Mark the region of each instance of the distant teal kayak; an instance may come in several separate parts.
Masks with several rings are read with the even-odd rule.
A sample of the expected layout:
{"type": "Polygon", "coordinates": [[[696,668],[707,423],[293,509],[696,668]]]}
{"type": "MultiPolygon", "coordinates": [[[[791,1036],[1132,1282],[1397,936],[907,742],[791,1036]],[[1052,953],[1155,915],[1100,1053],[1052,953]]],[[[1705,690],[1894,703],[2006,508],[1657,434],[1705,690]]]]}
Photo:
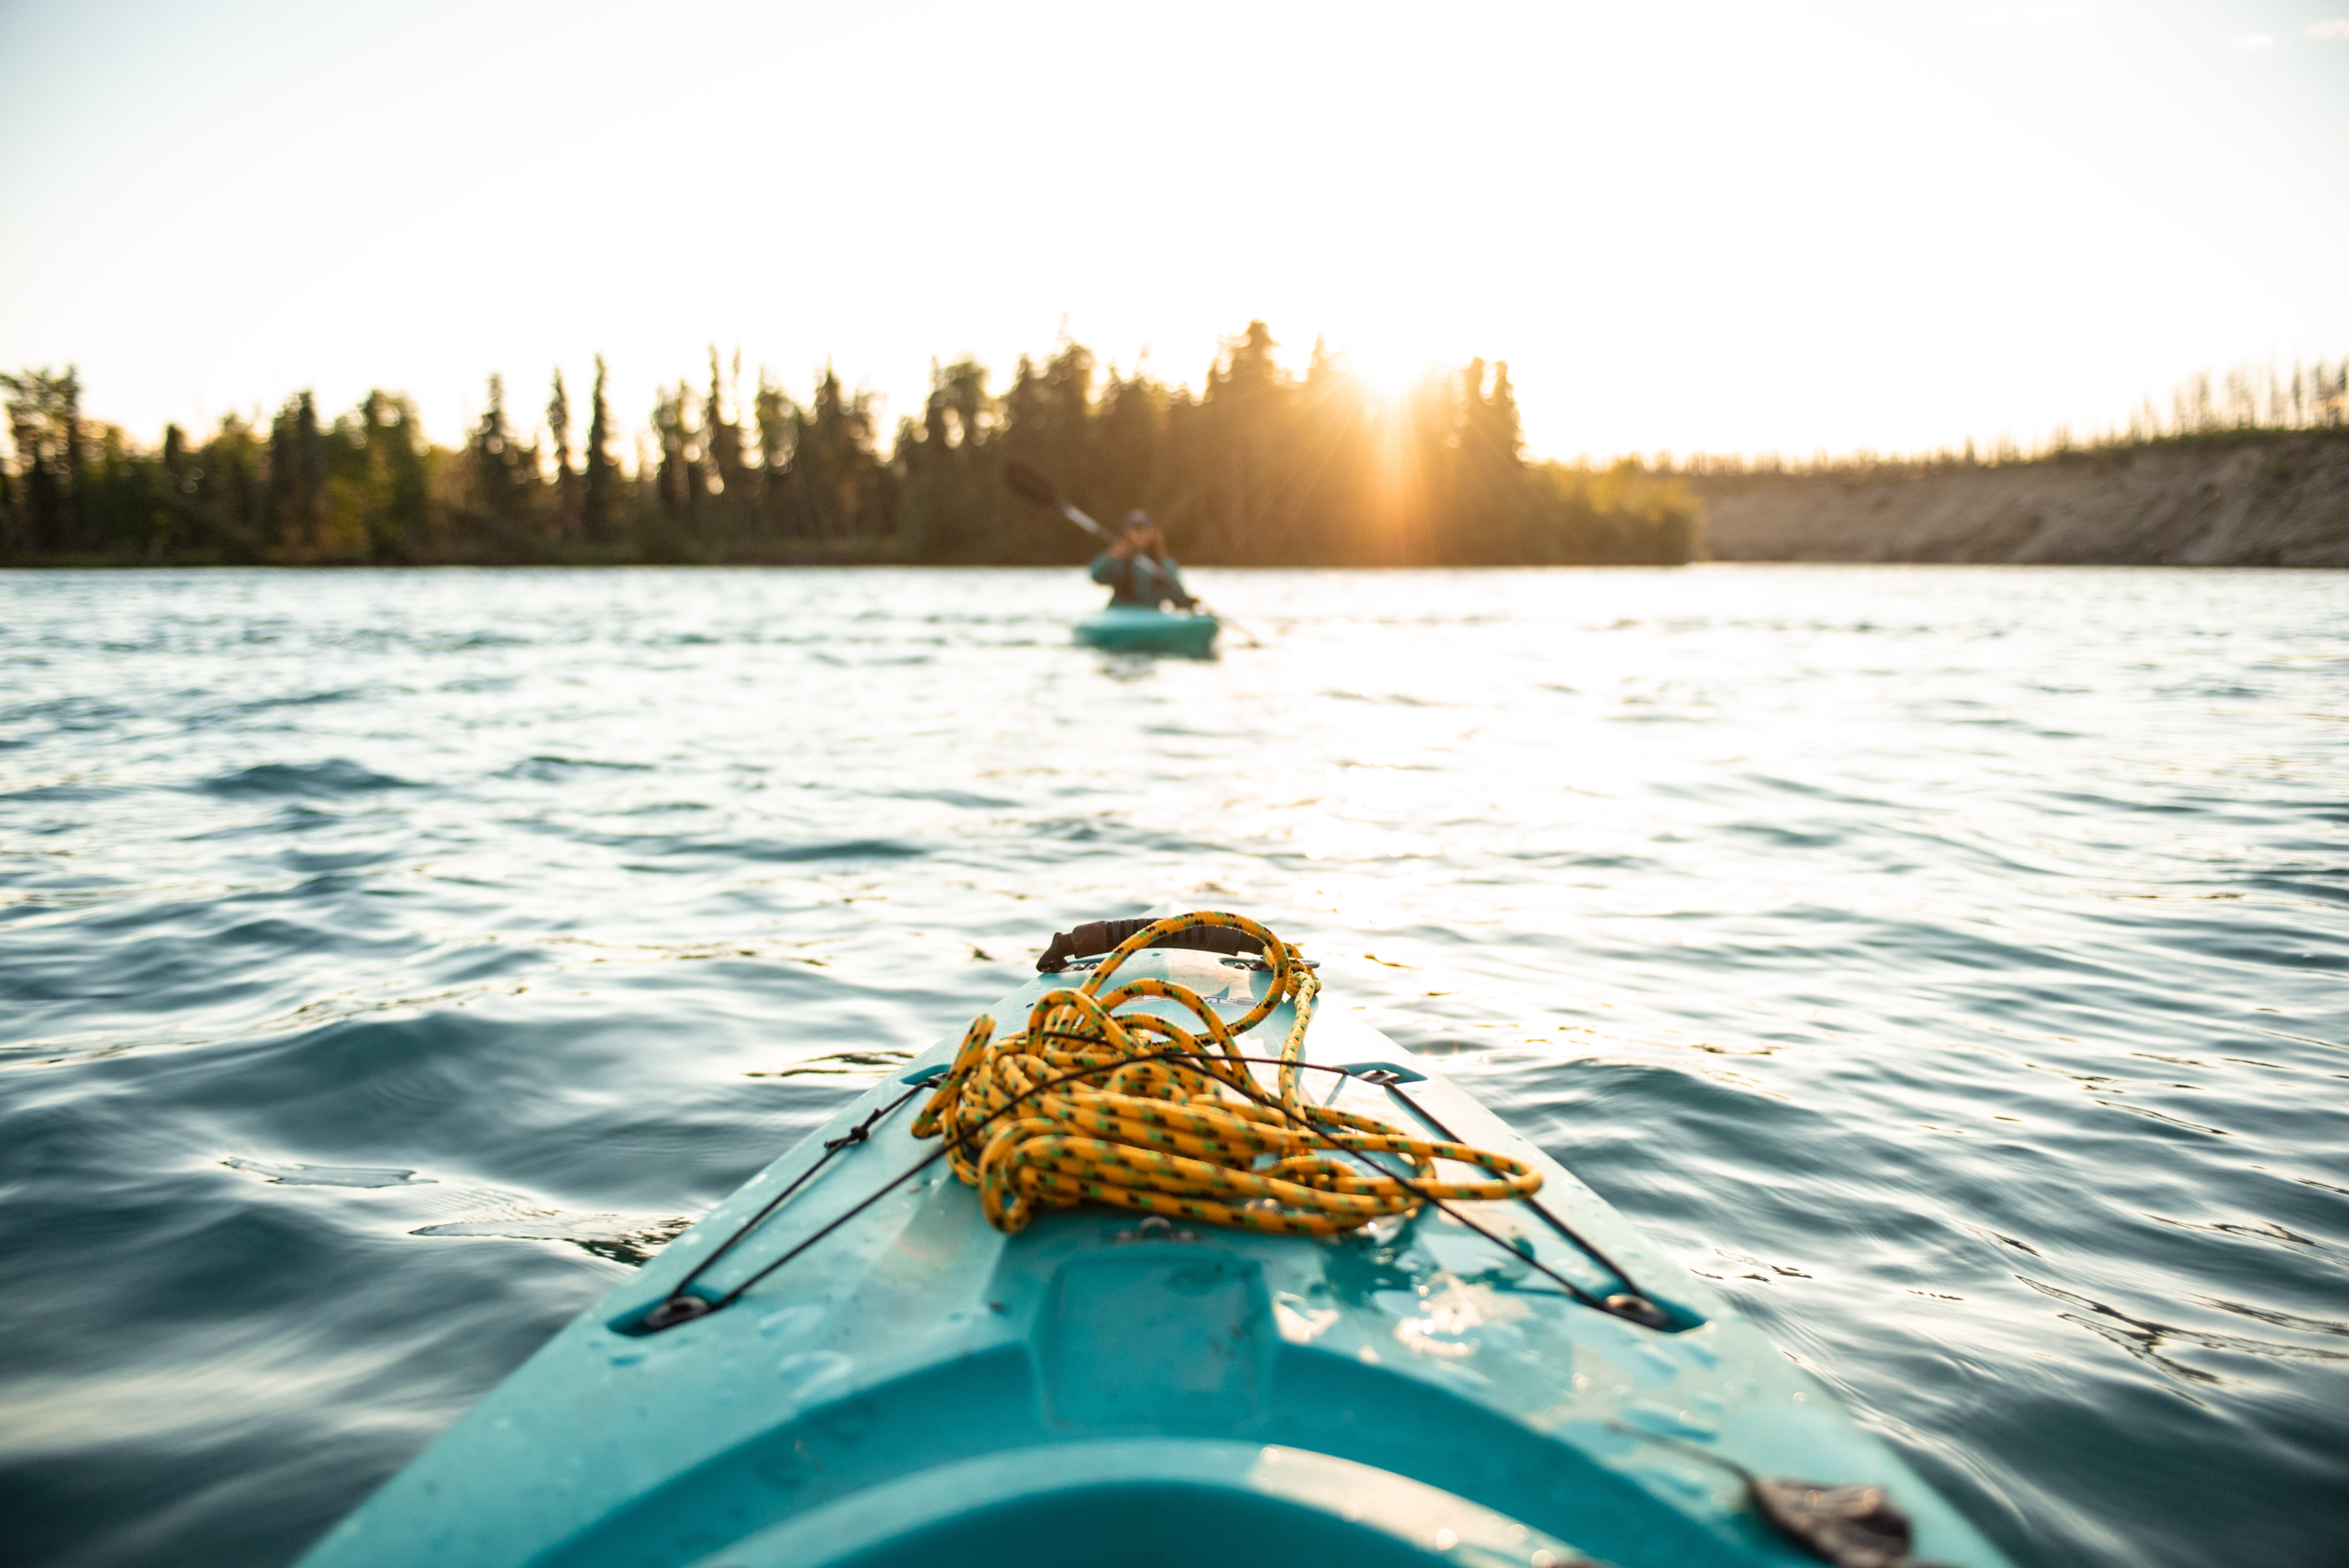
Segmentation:
{"type": "MultiPolygon", "coordinates": [[[[1528,1163],[1543,1179],[1531,1198],[1430,1206],[1331,1237],[1223,1228],[1088,1203],[1047,1210],[1008,1235],[910,1125],[957,1053],[950,1036],[812,1134],[565,1330],[312,1551],[307,1568],[618,1568],[618,1564],[749,1568],[1175,1568],[1179,1565],[1734,1568],[1819,1563],[2004,1568],[2001,1553],[1713,1291],[1664,1257],[1593,1192],[1470,1096],[1340,1005],[1323,1007],[1304,1036],[1314,1103],[1528,1163]]],[[[1143,948],[1118,974],[1187,989],[1228,1020],[1272,994],[1263,962],[1216,951],[1143,948]]],[[[1040,994],[1083,980],[1081,959],[1004,997],[993,1018],[1023,1022],[1040,994]]],[[[1281,1041],[1294,1014],[1284,1001],[1248,1040],[1281,1041]]],[[[1143,998],[1120,1008],[1182,1017],[1174,1002],[1143,998]]]]}
{"type": "Polygon", "coordinates": [[[1075,623],[1074,633],[1077,642],[1107,649],[1203,656],[1211,651],[1220,626],[1216,617],[1203,613],[1174,612],[1129,605],[1112,605],[1075,623]]]}

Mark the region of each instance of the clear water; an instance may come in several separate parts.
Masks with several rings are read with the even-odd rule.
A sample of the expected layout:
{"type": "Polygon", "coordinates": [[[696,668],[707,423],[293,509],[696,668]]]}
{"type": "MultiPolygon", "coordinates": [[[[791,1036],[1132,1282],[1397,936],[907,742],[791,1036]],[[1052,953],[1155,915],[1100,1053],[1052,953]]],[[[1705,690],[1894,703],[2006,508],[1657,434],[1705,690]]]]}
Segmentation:
{"type": "Polygon", "coordinates": [[[2349,574],[1720,566],[1678,571],[1199,575],[1264,640],[1209,662],[1154,662],[1072,650],[1065,628],[1095,596],[1072,572],[13,574],[0,578],[0,1505],[17,1563],[263,1565],[287,1560],[622,1273],[882,1071],[1015,984],[1054,927],[1173,902],[1254,911],[1324,961],[1331,997],[1448,1065],[1742,1306],[2026,1564],[2337,1562],[2349,1510],[2349,574]]]}

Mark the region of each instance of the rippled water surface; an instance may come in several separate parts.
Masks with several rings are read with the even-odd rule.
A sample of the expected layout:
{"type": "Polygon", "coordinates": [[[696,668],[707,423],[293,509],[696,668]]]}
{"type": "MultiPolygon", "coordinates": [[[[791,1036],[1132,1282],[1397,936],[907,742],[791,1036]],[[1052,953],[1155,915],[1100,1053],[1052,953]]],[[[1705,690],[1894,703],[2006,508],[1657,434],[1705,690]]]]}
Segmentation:
{"type": "Polygon", "coordinates": [[[880,1073],[1017,983],[1053,928],[1174,902],[1257,913],[1323,961],[1330,996],[1446,1064],[1748,1312],[2026,1564],[2338,1562],[2349,1511],[2349,574],[1716,566],[1677,571],[1199,575],[1263,639],[1205,663],[1102,657],[1067,645],[1094,592],[1072,572],[213,573],[0,576],[0,1506],[17,1563],[261,1565],[286,1561],[635,1263],[880,1073]]]}

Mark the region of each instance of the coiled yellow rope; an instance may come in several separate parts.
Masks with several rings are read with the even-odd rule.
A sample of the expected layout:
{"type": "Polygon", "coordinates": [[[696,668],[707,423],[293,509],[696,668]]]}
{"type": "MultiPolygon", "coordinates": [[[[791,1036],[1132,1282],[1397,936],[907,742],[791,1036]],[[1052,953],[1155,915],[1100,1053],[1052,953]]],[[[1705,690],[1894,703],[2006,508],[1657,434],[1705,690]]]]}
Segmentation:
{"type": "Polygon", "coordinates": [[[1123,941],[1080,987],[1050,990],[1034,1003],[1024,1031],[997,1037],[993,1017],[982,1014],[968,1029],[949,1073],[911,1127],[914,1137],[953,1136],[949,1162],[964,1183],[977,1187],[988,1221],[1007,1233],[1022,1230],[1039,1207],[1071,1207],[1090,1199],[1197,1221],[1285,1233],[1327,1234],[1417,1209],[1426,1199],[1498,1199],[1527,1196],[1540,1187],[1540,1174],[1521,1160],[1463,1144],[1411,1137],[1375,1118],[1308,1103],[1302,1096],[1303,1046],[1319,982],[1298,952],[1265,927],[1234,913],[1202,911],[1161,919],[1123,941]],[[1236,929],[1262,942],[1273,976],[1266,996],[1229,1025],[1190,988],[1146,978],[1103,989],[1126,958],[1166,936],[1200,926],[1236,929]],[[1280,1049],[1277,1096],[1253,1076],[1236,1039],[1292,999],[1296,1020],[1280,1049]],[[1205,1038],[1164,1017],[1116,1010],[1140,996],[1169,1000],[1190,1012],[1204,1027],[1205,1038]],[[1470,1164],[1493,1174],[1489,1179],[1433,1180],[1436,1159],[1470,1164]],[[1393,1155],[1409,1174],[1398,1179],[1342,1156],[1393,1155]],[[984,1123],[1018,1106],[978,1137],[984,1123]],[[1035,1092],[1073,1073],[1083,1076],[1035,1092]]]}

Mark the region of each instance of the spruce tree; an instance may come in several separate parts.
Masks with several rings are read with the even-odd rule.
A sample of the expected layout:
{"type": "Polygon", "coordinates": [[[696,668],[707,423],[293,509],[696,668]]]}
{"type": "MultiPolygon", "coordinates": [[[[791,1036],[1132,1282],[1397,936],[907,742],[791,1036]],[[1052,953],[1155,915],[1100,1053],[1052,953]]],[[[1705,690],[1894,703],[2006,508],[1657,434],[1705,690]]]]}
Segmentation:
{"type": "Polygon", "coordinates": [[[80,449],[78,377],[70,365],[63,374],[32,369],[15,375],[0,374],[12,440],[21,471],[16,546],[27,553],[44,553],[73,548],[80,449]]]}
{"type": "Polygon", "coordinates": [[[655,556],[662,559],[680,559],[680,541],[690,520],[692,475],[688,450],[692,435],[689,408],[691,391],[681,383],[675,389],[661,388],[651,417],[652,434],[659,454],[654,482],[663,524],[655,556]]]}
{"type": "Polygon", "coordinates": [[[439,553],[432,536],[427,450],[422,436],[420,420],[410,399],[376,389],[362,400],[352,421],[364,441],[362,485],[367,497],[365,521],[368,556],[378,563],[406,563],[432,558],[439,553]]]}
{"type": "Polygon", "coordinates": [[[191,531],[191,494],[194,488],[185,434],[179,423],[167,423],[161,457],[165,485],[168,523],[167,545],[185,542],[191,531]]]}
{"type": "Polygon", "coordinates": [[[754,532],[763,544],[794,536],[800,532],[790,493],[799,414],[794,405],[764,366],[761,366],[755,404],[758,448],[761,459],[754,532]]]}
{"type": "Polygon", "coordinates": [[[493,558],[513,559],[532,554],[526,526],[538,481],[535,448],[523,444],[510,427],[503,406],[502,377],[492,373],[489,379],[487,405],[469,443],[476,500],[487,529],[486,543],[493,558]]]}
{"type": "Polygon", "coordinates": [[[298,561],[316,559],[322,545],[325,453],[312,391],[305,390],[288,401],[273,420],[269,440],[266,492],[266,529],[268,543],[281,559],[298,561]]]}
{"type": "Polygon", "coordinates": [[[1196,535],[1198,546],[1213,558],[1237,563],[1265,559],[1269,542],[1266,526],[1285,514],[1279,489],[1289,474],[1279,460],[1278,447],[1290,438],[1294,387],[1272,356],[1277,345],[1264,321],[1252,320],[1239,338],[1227,341],[1210,371],[1200,404],[1197,479],[1209,498],[1196,535]]]}
{"type": "Polygon", "coordinates": [[[77,367],[69,365],[60,383],[63,463],[66,484],[63,511],[63,530],[72,548],[87,547],[83,496],[87,468],[83,425],[78,408],[79,389],[77,367]]]}
{"type": "Polygon", "coordinates": [[[573,468],[570,441],[571,413],[565,386],[559,368],[554,372],[546,416],[555,462],[555,510],[551,534],[558,540],[569,541],[579,537],[579,481],[573,468]]]}
{"type": "Polygon", "coordinates": [[[607,370],[600,353],[595,359],[595,370],[584,462],[581,521],[585,538],[591,543],[606,544],[615,540],[621,514],[620,474],[617,462],[610,453],[611,425],[606,396],[607,370]]]}
{"type": "Polygon", "coordinates": [[[707,487],[716,490],[707,507],[709,524],[705,545],[715,558],[723,559],[739,537],[740,514],[748,488],[742,453],[739,394],[740,354],[735,360],[735,388],[730,396],[715,345],[709,347],[710,387],[705,414],[704,457],[707,487]],[[730,404],[735,415],[730,421],[723,411],[730,404]]]}

